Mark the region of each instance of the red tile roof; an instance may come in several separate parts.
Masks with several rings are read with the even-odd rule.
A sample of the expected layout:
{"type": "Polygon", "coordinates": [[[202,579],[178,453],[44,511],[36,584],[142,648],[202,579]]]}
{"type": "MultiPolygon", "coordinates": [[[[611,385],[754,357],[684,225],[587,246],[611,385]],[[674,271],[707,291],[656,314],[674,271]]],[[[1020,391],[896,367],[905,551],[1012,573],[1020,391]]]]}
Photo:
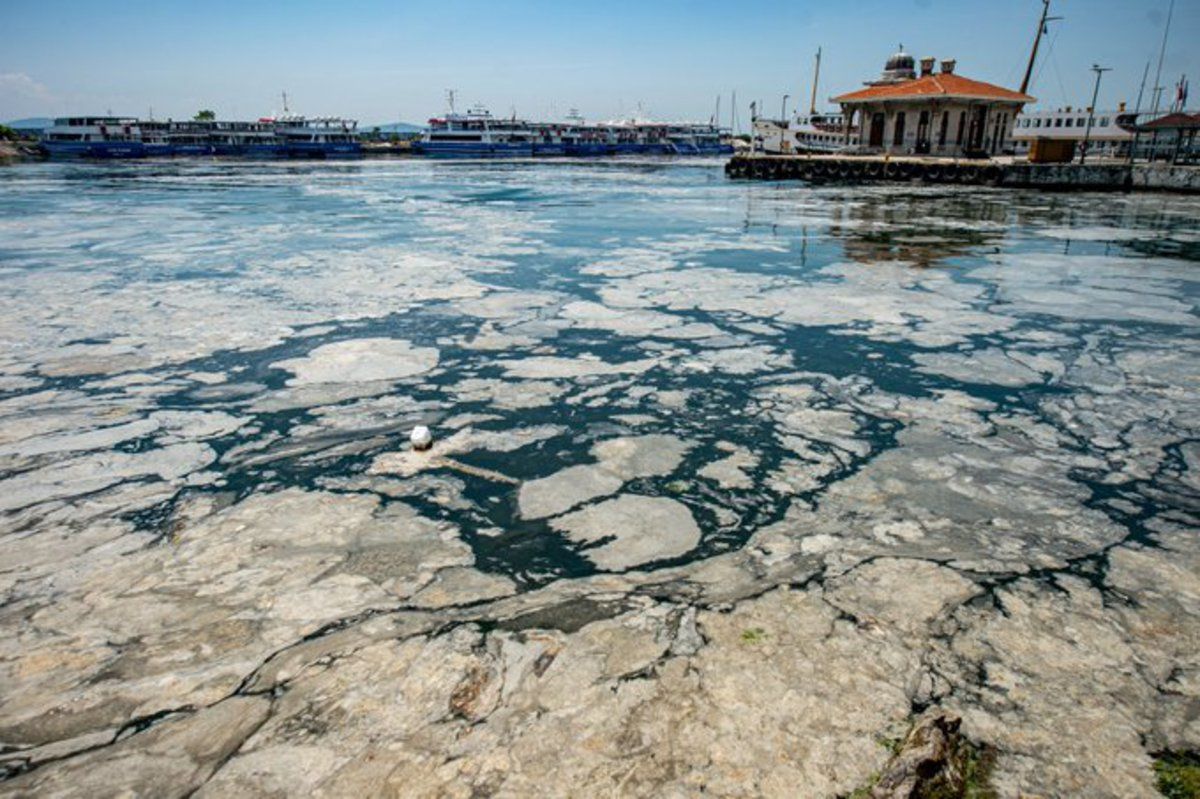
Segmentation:
{"type": "Polygon", "coordinates": [[[1190,114],[1175,112],[1158,118],[1139,126],[1143,130],[1170,129],[1181,129],[1200,128],[1200,114],[1190,114]]]}
{"type": "Polygon", "coordinates": [[[834,102],[843,103],[876,100],[911,99],[928,99],[944,97],[997,100],[1028,103],[1034,102],[1035,98],[991,84],[966,78],[956,74],[939,73],[897,83],[869,87],[833,98],[834,102]]]}

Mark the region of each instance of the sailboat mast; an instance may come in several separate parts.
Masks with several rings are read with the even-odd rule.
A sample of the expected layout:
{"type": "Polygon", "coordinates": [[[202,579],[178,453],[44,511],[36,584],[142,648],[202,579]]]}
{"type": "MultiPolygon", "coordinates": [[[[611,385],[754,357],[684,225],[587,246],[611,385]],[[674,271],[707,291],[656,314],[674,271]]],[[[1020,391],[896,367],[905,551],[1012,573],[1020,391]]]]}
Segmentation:
{"type": "Polygon", "coordinates": [[[1136,123],[1136,118],[1140,113],[1144,92],[1148,75],[1148,71],[1150,64],[1149,59],[1145,65],[1143,76],[1140,86],[1134,113],[1134,119],[1136,123]]]}
{"type": "Polygon", "coordinates": [[[1170,0],[1169,8],[1159,55],[1154,86],[1155,90],[1155,95],[1153,105],[1150,113],[1152,117],[1157,113],[1162,90],[1161,81],[1161,75],[1165,53],[1173,15],[1174,0],[1170,0]]]}
{"type": "Polygon", "coordinates": [[[822,50],[819,46],[816,56],[814,77],[810,105],[810,117],[816,113],[816,105],[821,63],[822,50]]]}
{"type": "Polygon", "coordinates": [[[1042,0],[1043,4],[1043,9],[1041,17],[1039,21],[1027,68],[1019,90],[1021,94],[1025,94],[1028,89],[1032,74],[1041,39],[1045,29],[1048,18],[1048,14],[1050,6],[1050,0],[1042,0]]]}

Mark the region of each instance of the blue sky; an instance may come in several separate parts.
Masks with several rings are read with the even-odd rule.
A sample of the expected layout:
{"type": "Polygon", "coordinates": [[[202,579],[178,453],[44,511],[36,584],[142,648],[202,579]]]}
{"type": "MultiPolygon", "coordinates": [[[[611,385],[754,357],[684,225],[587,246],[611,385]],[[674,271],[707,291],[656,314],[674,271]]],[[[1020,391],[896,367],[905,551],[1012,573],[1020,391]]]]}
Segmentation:
{"type": "MultiPolygon", "coordinates": [[[[775,114],[785,92],[806,103],[812,79],[812,55],[824,47],[820,98],[851,90],[876,74],[900,41],[912,54],[958,58],[960,74],[1009,86],[1019,85],[1041,0],[588,0],[438,0],[434,2],[305,0],[274,3],[223,0],[142,2],[57,0],[7,1],[0,30],[0,119],[92,112],[184,117],[204,106],[226,117],[252,118],[280,110],[279,91],[288,90],[293,112],[354,116],[366,123],[397,120],[420,122],[444,109],[444,89],[457,88],[462,103],[485,102],[495,113],[558,117],[574,106],[593,119],[634,113],[640,104],[645,114],[667,118],[708,118],[720,93],[727,121],[730,91],[737,89],[742,116],[750,99],[759,99],[775,114]]],[[[1044,105],[1085,104],[1091,95],[1093,62],[1114,68],[1104,79],[1100,105],[1135,101],[1144,66],[1150,59],[1152,84],[1168,0],[1054,0],[1054,12],[1068,18],[1052,27],[1032,92],[1044,105]]],[[[1200,78],[1200,0],[1178,0],[1161,83],[1173,87],[1182,72],[1200,78]]]]}

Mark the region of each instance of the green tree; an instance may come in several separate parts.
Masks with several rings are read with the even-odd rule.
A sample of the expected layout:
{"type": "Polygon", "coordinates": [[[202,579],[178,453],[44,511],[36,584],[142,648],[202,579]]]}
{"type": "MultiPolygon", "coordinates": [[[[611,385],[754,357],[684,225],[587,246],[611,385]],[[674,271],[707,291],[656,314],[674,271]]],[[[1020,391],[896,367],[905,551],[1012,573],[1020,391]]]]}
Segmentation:
{"type": "Polygon", "coordinates": [[[194,121],[210,121],[215,120],[216,114],[211,110],[205,109],[198,111],[194,117],[194,121]]]}

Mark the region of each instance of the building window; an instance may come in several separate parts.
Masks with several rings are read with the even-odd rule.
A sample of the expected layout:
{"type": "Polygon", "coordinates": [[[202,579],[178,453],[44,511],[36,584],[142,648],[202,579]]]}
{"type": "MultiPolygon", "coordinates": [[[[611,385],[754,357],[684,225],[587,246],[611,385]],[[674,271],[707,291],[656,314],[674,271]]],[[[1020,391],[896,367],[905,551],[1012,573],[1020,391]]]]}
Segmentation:
{"type": "Polygon", "coordinates": [[[895,116],[893,142],[893,146],[903,146],[905,130],[905,112],[898,112],[895,116]]]}
{"type": "Polygon", "coordinates": [[[956,138],[956,144],[960,146],[962,145],[965,133],[966,121],[966,111],[961,111],[959,117],[956,138]]]}
{"type": "Polygon", "coordinates": [[[938,140],[939,147],[946,145],[948,131],[949,117],[949,111],[943,111],[941,119],[938,140]]]}
{"type": "Polygon", "coordinates": [[[1100,119],[1099,126],[1102,127],[1108,127],[1110,121],[1108,117],[1103,117],[1100,119]]]}
{"type": "Polygon", "coordinates": [[[1086,122],[1085,118],[1081,117],[1076,120],[1076,126],[1081,127],[1085,126],[1086,122]]]}

